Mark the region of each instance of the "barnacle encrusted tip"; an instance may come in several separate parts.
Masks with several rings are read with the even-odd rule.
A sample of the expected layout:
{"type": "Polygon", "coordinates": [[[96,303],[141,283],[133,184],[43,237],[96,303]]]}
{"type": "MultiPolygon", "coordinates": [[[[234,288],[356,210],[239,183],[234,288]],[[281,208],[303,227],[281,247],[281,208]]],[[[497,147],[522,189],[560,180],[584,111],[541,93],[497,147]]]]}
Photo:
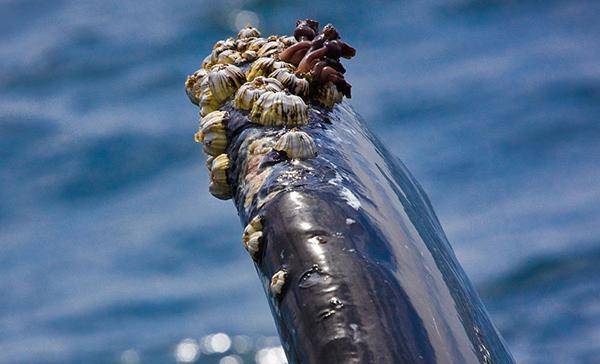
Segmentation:
{"type": "MultiPolygon", "coordinates": [[[[239,117],[254,124],[271,127],[292,128],[309,124],[309,112],[320,105],[329,109],[351,95],[351,87],[344,77],[345,70],[339,59],[354,57],[356,50],[341,40],[337,30],[330,23],[321,28],[318,22],[310,19],[298,20],[292,36],[262,36],[259,30],[251,26],[243,27],[235,36],[216,42],[208,56],[202,61],[200,69],[187,77],[184,84],[186,93],[191,102],[199,106],[201,120],[199,129],[194,135],[194,140],[203,144],[203,150],[207,157],[206,164],[211,176],[210,193],[224,200],[232,197],[232,189],[228,183],[228,171],[231,163],[227,154],[232,131],[239,125],[239,117]],[[231,123],[229,112],[235,115],[231,123]]],[[[309,159],[317,156],[317,147],[311,136],[303,131],[293,129],[273,134],[264,148],[266,153],[272,152],[284,158],[297,159],[309,159]]],[[[256,259],[263,233],[256,229],[245,233],[243,240],[247,251],[256,259]]],[[[258,157],[252,163],[258,165],[262,160],[258,157]]]]}

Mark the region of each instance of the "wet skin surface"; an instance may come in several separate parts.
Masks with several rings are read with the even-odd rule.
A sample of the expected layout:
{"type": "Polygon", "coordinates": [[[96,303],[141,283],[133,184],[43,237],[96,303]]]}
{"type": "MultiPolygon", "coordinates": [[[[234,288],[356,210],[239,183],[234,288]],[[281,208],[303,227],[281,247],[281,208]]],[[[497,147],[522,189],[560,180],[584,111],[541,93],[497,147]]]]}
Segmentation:
{"type": "MultiPolygon", "coordinates": [[[[243,225],[256,215],[263,217],[263,244],[257,260],[257,269],[264,284],[283,344],[291,363],[514,363],[468,279],[459,265],[425,194],[401,162],[394,159],[363,125],[346,102],[330,111],[311,106],[310,124],[301,128],[310,134],[318,144],[319,156],[305,161],[290,161],[272,153],[266,154],[257,169],[273,168],[248,207],[244,188],[238,188],[235,199],[243,225]],[[271,277],[280,270],[287,272],[282,292],[276,295],[268,289],[271,277]]],[[[232,112],[229,154],[235,167],[242,165],[245,154],[243,140],[247,138],[255,139],[274,133],[274,129],[249,125],[243,113],[232,112]]],[[[243,168],[232,168],[230,179],[233,186],[243,179],[243,168]]]]}

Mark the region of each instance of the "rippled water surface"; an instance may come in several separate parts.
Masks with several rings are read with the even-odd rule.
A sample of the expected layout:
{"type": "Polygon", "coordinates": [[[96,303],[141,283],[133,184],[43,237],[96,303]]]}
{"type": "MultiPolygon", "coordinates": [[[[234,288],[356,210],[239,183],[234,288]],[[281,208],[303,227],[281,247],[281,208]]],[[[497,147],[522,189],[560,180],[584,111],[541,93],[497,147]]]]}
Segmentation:
{"type": "Polygon", "coordinates": [[[186,75],[196,69],[215,41],[232,33],[236,25],[259,22],[263,33],[290,33],[297,17],[311,17],[336,24],[347,42],[358,48],[358,56],[347,62],[347,78],[353,85],[353,104],[385,144],[408,165],[427,190],[461,262],[479,289],[493,318],[520,363],[600,363],[600,212],[600,3],[591,1],[473,0],[370,2],[198,1],[4,1],[0,1],[0,302],[0,363],[192,363],[281,363],[281,354],[262,289],[240,242],[241,229],[233,205],[210,197],[200,149],[192,141],[198,118],[181,87],[186,75]]]}

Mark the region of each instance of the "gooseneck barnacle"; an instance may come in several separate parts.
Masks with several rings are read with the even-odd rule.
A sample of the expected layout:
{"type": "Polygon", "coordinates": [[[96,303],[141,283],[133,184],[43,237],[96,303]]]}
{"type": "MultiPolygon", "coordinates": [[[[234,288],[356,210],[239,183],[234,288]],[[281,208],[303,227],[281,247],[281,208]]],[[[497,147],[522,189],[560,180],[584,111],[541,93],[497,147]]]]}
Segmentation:
{"type": "Polygon", "coordinates": [[[352,58],[356,53],[355,49],[341,40],[338,31],[330,24],[326,25],[319,34],[318,31],[318,23],[311,20],[306,20],[302,21],[298,21],[294,35],[298,43],[286,49],[279,54],[279,59],[290,63],[296,66],[296,74],[309,74],[313,82],[319,85],[323,85],[330,81],[336,86],[339,91],[347,97],[351,97],[351,85],[345,80],[344,76],[345,70],[340,61],[340,58],[352,58]]]}

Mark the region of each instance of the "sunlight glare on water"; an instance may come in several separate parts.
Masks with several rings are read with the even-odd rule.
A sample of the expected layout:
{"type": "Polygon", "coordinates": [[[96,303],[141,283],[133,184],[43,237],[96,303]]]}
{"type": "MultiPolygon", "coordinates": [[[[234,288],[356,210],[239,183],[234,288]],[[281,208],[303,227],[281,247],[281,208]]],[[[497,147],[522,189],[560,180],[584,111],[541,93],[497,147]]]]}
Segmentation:
{"type": "Polygon", "coordinates": [[[176,360],[180,363],[191,363],[195,362],[199,355],[199,347],[197,341],[193,339],[188,338],[181,341],[177,346],[175,353],[176,360]]]}
{"type": "Polygon", "coordinates": [[[255,359],[257,364],[287,364],[287,360],[284,352],[282,346],[278,346],[274,347],[269,347],[261,349],[256,353],[255,359]]]}

